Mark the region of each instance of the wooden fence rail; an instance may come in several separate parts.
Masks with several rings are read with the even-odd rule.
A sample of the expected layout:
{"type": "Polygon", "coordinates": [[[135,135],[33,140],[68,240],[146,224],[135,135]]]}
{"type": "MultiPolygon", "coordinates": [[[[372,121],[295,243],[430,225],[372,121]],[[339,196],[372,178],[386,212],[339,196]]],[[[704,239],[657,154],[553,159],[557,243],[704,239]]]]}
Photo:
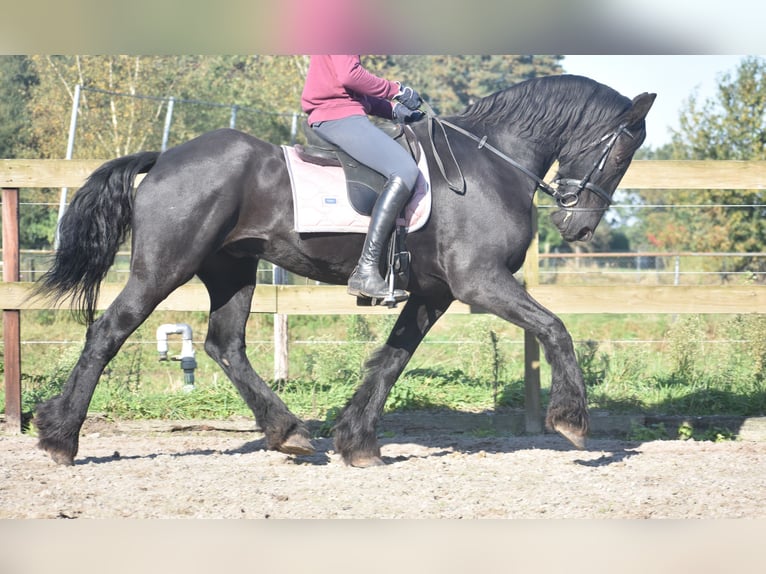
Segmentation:
{"type": "MultiPolygon", "coordinates": [[[[78,188],[102,160],[0,160],[0,185],[3,189],[3,282],[0,286],[0,306],[3,310],[6,408],[6,425],[11,433],[20,431],[20,310],[49,308],[47,303],[27,299],[32,283],[18,283],[18,196],[20,188],[78,188]]],[[[736,286],[572,286],[540,285],[538,279],[538,245],[534,240],[527,257],[524,272],[526,287],[538,301],[556,313],[703,313],[766,313],[766,285],[736,286]]],[[[766,161],[660,161],[638,160],[632,163],[621,184],[622,189],[766,189],[766,161]]],[[[259,285],[250,310],[255,313],[296,314],[380,314],[393,312],[381,307],[358,307],[342,286],[309,286],[259,285]]],[[[539,350],[533,337],[525,337],[526,428],[528,432],[540,432],[542,428],[540,405],[539,350]]],[[[208,311],[208,297],[201,284],[189,284],[180,288],[161,303],[158,309],[180,311],[208,311]]],[[[103,284],[98,309],[106,308],[122,288],[117,285],[103,284]]],[[[481,313],[478,309],[456,302],[450,308],[449,313],[481,313]]]]}

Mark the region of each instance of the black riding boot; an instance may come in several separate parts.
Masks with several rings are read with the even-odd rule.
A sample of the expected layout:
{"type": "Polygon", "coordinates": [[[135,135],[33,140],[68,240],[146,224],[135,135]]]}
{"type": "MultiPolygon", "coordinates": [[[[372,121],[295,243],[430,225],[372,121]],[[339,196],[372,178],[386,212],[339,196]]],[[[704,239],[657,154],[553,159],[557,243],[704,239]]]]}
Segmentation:
{"type": "MultiPolygon", "coordinates": [[[[411,192],[400,177],[395,176],[388,180],[372,211],[370,223],[363,250],[357,266],[351,275],[348,282],[348,293],[373,299],[377,303],[391,295],[389,286],[380,274],[379,264],[382,253],[388,239],[394,227],[396,219],[411,196],[411,192]]],[[[395,289],[393,293],[394,300],[398,302],[406,300],[408,296],[404,290],[395,289]]]]}

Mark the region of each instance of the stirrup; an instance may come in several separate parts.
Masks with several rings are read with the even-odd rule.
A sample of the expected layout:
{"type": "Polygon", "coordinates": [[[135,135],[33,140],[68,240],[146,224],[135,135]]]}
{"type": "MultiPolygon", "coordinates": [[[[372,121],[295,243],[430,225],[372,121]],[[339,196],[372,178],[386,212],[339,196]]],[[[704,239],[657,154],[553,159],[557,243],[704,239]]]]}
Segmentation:
{"type": "Polygon", "coordinates": [[[405,291],[399,289],[395,289],[387,294],[385,298],[377,300],[372,298],[372,304],[375,305],[379,304],[385,306],[389,308],[395,308],[399,302],[403,302],[408,300],[409,296],[405,291]]]}
{"type": "Polygon", "coordinates": [[[357,295],[357,306],[364,307],[383,305],[389,308],[395,308],[398,303],[408,300],[409,297],[406,293],[403,295],[388,294],[385,298],[372,298],[361,295],[357,295]]]}
{"type": "Polygon", "coordinates": [[[397,289],[391,289],[383,296],[377,295],[373,296],[369,296],[358,290],[354,289],[347,289],[348,293],[357,297],[357,306],[372,306],[383,305],[389,308],[395,308],[398,303],[406,301],[409,297],[405,290],[397,289]]]}
{"type": "Polygon", "coordinates": [[[388,251],[387,272],[385,279],[389,289],[389,295],[382,300],[382,304],[390,308],[395,308],[397,303],[406,301],[409,297],[408,293],[405,290],[396,288],[397,272],[406,272],[405,269],[408,269],[410,261],[410,253],[407,251],[398,251],[399,245],[399,236],[403,229],[396,224],[391,234],[391,238],[388,251]]]}

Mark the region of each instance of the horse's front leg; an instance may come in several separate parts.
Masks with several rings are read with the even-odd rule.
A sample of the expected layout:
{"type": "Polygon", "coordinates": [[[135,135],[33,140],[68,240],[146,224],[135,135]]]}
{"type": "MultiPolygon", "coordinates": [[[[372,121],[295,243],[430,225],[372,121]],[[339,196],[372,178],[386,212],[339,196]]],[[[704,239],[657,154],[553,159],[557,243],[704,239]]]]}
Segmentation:
{"type": "Polygon", "coordinates": [[[551,367],[551,385],[550,398],[546,416],[546,427],[560,433],[578,448],[584,448],[589,426],[585,385],[581,370],[577,363],[572,338],[560,319],[533,299],[506,268],[500,268],[496,274],[485,273],[480,277],[472,277],[464,282],[468,287],[463,294],[455,289],[458,300],[480,307],[534,334],[543,347],[546,359],[551,367]]]}
{"type": "Polygon", "coordinates": [[[341,413],[334,428],[335,448],[341,455],[345,463],[352,466],[363,467],[382,465],[376,431],[388,395],[423,338],[450,305],[453,299],[446,297],[434,300],[413,294],[405,305],[384,346],[377,350],[365,364],[365,378],[341,413]]]}

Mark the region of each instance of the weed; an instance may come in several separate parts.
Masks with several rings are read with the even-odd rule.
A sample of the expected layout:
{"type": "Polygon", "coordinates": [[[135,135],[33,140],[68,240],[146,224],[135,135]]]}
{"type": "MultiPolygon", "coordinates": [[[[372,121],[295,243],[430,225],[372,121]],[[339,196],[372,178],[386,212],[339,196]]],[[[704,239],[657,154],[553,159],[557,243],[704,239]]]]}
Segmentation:
{"type": "Polygon", "coordinates": [[[478,342],[473,345],[468,373],[473,377],[493,383],[493,387],[497,383],[504,360],[499,348],[499,340],[497,332],[493,329],[494,317],[481,317],[476,320],[469,332],[469,338],[478,342]]]}
{"type": "Polygon", "coordinates": [[[712,427],[704,432],[698,440],[708,440],[716,443],[721,442],[736,440],[736,433],[735,433],[729,429],[716,427],[712,427]]]}
{"type": "Polygon", "coordinates": [[[686,440],[693,439],[694,434],[694,430],[692,425],[685,420],[680,426],[679,424],[678,433],[678,439],[682,440],[686,440]]]}
{"type": "Polygon", "coordinates": [[[525,398],[525,385],[523,379],[517,379],[517,380],[506,383],[503,387],[499,395],[495,400],[495,407],[506,407],[519,408],[523,407],[525,398]]]}
{"type": "Polygon", "coordinates": [[[735,440],[737,435],[729,429],[715,426],[704,430],[695,430],[692,424],[685,420],[678,428],[678,436],[679,440],[687,440],[704,441],[721,442],[735,440]]]}
{"type": "Polygon", "coordinates": [[[129,413],[134,409],[135,396],[139,394],[142,384],[141,375],[143,346],[139,344],[127,344],[119,354],[109,363],[105,369],[93,400],[95,409],[110,415],[121,416],[125,413],[129,413]]]}
{"type": "Polygon", "coordinates": [[[397,382],[392,389],[387,399],[385,409],[386,412],[407,410],[413,410],[421,408],[427,408],[431,405],[428,400],[418,395],[413,386],[409,381],[404,380],[397,382]]]}
{"type": "Polygon", "coordinates": [[[342,409],[339,407],[331,407],[326,412],[325,417],[316,434],[321,437],[327,437],[332,435],[333,428],[342,409]]]}
{"type": "Polygon", "coordinates": [[[26,412],[32,412],[37,405],[60,393],[80,355],[80,349],[72,346],[65,349],[47,372],[38,375],[22,373],[22,381],[24,388],[22,395],[22,410],[26,412]]]}
{"type": "Polygon", "coordinates": [[[632,425],[631,429],[628,434],[628,440],[643,442],[658,440],[666,440],[670,438],[668,433],[663,423],[658,423],[647,426],[641,425],[632,425]]]}
{"type": "Polygon", "coordinates": [[[609,367],[609,358],[607,355],[598,353],[598,342],[593,340],[587,340],[580,343],[576,350],[576,354],[583,376],[586,386],[591,387],[603,382],[609,367]]]}
{"type": "Polygon", "coordinates": [[[671,328],[667,334],[668,346],[673,364],[672,379],[676,381],[687,381],[697,379],[702,371],[701,360],[704,356],[703,343],[705,333],[702,320],[700,315],[684,315],[671,328]]]}

